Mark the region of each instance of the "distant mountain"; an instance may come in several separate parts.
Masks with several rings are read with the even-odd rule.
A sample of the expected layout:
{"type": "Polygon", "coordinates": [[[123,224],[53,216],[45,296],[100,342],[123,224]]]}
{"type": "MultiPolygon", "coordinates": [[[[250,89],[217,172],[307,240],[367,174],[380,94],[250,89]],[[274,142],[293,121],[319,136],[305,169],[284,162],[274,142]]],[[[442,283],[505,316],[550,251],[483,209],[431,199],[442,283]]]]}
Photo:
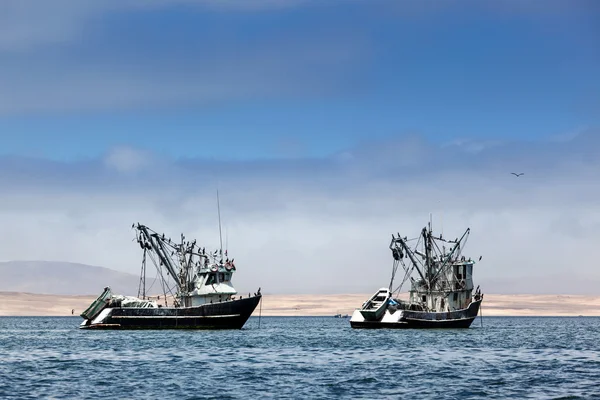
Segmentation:
{"type": "Polygon", "coordinates": [[[137,296],[139,277],[132,274],[116,271],[108,268],[65,262],[37,261],[10,261],[8,262],[0,262],[0,291],[25,292],[40,294],[73,295],[91,295],[100,294],[105,286],[110,286],[114,294],[119,294],[137,296]]]}

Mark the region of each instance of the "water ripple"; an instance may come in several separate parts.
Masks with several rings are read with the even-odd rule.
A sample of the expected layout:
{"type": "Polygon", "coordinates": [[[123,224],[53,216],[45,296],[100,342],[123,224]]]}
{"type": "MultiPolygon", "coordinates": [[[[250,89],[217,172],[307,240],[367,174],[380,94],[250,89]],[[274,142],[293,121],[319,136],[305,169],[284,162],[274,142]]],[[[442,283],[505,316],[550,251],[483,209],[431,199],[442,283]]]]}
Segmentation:
{"type": "Polygon", "coordinates": [[[596,375],[600,368],[600,318],[485,318],[483,329],[476,320],[471,329],[438,331],[428,330],[352,330],[345,319],[308,317],[300,318],[262,317],[260,330],[254,317],[242,331],[112,331],[98,332],[77,330],[78,318],[50,318],[0,317],[0,398],[12,399],[49,398],[61,399],[94,398],[147,399],[170,398],[186,399],[281,398],[322,398],[515,399],[585,399],[600,398],[596,375]]]}

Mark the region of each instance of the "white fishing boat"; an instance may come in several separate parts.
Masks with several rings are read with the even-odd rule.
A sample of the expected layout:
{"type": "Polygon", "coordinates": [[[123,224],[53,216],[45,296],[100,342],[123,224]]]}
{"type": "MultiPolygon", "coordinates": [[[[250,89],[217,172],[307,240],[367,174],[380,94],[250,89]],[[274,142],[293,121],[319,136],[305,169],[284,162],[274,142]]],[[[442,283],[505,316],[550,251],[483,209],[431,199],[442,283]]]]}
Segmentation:
{"type": "Polygon", "coordinates": [[[390,246],[393,258],[392,275],[388,289],[382,288],[360,308],[355,310],[350,320],[351,327],[356,328],[468,328],[478,314],[483,297],[478,286],[474,293],[473,278],[473,268],[475,261],[462,255],[470,230],[468,228],[461,237],[454,240],[447,240],[433,235],[430,222],[428,227],[422,229],[421,235],[414,239],[392,235],[390,246]],[[405,272],[404,278],[398,287],[393,290],[394,277],[401,265],[405,272]],[[406,281],[410,281],[409,301],[397,299],[406,281]]]}

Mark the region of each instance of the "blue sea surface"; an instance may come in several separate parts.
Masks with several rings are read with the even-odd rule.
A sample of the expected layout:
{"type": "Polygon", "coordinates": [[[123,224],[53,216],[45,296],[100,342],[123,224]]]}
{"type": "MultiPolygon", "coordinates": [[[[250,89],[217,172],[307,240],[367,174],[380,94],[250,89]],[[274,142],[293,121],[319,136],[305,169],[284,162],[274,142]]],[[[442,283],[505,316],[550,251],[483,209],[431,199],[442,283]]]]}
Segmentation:
{"type": "Polygon", "coordinates": [[[484,317],[482,328],[478,317],[468,330],[355,330],[350,328],[348,319],[328,317],[266,317],[250,319],[242,330],[218,331],[91,331],[78,329],[79,317],[0,317],[0,399],[88,399],[92,398],[139,399],[255,399],[259,398],[444,399],[600,399],[600,318],[592,317],[484,317]]]}

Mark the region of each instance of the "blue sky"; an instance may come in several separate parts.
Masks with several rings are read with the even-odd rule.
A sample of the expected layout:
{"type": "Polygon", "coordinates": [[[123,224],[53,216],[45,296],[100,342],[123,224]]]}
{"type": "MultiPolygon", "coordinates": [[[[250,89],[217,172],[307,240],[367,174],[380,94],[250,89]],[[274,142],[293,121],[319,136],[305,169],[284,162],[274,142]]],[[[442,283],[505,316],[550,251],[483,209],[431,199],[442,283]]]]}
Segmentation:
{"type": "Polygon", "coordinates": [[[480,270],[482,286],[493,292],[582,293],[596,290],[600,277],[589,250],[600,240],[600,78],[600,4],[594,1],[369,1],[189,0],[55,1],[5,0],[0,5],[0,223],[0,253],[3,259],[41,259],[95,264],[137,274],[140,256],[131,244],[131,222],[141,222],[175,237],[182,231],[211,246],[218,244],[214,193],[219,186],[229,240],[241,263],[237,281],[243,291],[262,286],[265,292],[370,292],[387,282],[391,262],[387,248],[390,232],[418,232],[433,213],[446,230],[458,233],[471,226],[473,251],[486,259],[480,270]],[[573,272],[572,257],[580,257],[581,267],[573,272]],[[510,175],[511,171],[526,172],[520,179],[510,175]]]}
{"type": "Polygon", "coordinates": [[[0,104],[0,153],[70,160],[101,156],[114,146],[126,145],[158,151],[172,157],[247,159],[329,156],[375,138],[385,139],[416,132],[439,144],[459,139],[482,140],[541,139],[598,124],[600,95],[599,6],[592,1],[504,2],[496,4],[490,2],[300,1],[295,2],[259,1],[249,8],[241,1],[232,1],[223,6],[214,1],[103,2],[99,4],[64,1],[40,7],[34,2],[3,2],[5,24],[1,29],[0,54],[2,97],[0,104]]]}

